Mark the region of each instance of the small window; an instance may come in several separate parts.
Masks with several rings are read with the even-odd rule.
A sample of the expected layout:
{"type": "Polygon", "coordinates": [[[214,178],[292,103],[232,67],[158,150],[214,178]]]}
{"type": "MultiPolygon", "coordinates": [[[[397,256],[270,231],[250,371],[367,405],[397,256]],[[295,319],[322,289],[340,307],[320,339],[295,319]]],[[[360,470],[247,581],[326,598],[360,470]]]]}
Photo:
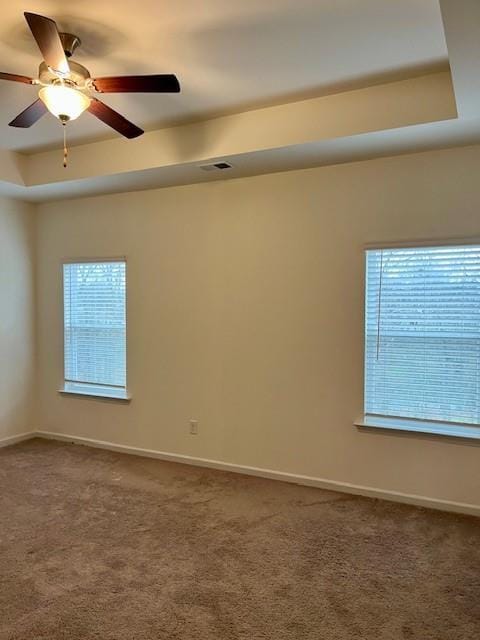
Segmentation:
{"type": "Polygon", "coordinates": [[[480,246],[447,246],[367,250],[366,255],[366,335],[365,358],[365,420],[372,416],[436,422],[448,432],[450,423],[475,426],[480,424],[480,246]]]}
{"type": "Polygon", "coordinates": [[[64,289],[64,349],[65,391],[73,393],[120,398],[126,398],[126,261],[93,261],[89,262],[67,263],[63,265],[64,289]]]}

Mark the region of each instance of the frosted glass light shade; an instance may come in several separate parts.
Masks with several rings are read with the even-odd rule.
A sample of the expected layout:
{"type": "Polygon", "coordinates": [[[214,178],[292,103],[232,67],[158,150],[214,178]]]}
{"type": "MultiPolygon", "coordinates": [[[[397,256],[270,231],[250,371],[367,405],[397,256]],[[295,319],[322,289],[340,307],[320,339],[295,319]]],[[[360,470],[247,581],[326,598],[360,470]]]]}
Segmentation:
{"type": "Polygon", "coordinates": [[[61,120],[73,120],[79,117],[89,106],[91,101],[90,98],[80,91],[76,89],[62,85],[50,85],[42,88],[39,92],[39,96],[49,110],[53,115],[61,120]]]}

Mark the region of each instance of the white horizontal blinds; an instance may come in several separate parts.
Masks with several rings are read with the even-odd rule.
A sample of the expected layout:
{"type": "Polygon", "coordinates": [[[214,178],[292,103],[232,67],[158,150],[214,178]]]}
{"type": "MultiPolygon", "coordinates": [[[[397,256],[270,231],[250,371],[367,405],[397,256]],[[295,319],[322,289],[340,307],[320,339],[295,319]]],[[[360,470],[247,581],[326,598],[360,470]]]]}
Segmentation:
{"type": "Polygon", "coordinates": [[[374,250],[367,251],[365,412],[369,414],[475,424],[480,424],[480,246],[449,246],[374,250]]]}
{"type": "Polygon", "coordinates": [[[105,386],[126,388],[126,307],[125,302],[126,280],[126,266],[124,261],[111,262],[84,262],[64,265],[64,321],[65,377],[66,382],[77,382],[105,386]]]}

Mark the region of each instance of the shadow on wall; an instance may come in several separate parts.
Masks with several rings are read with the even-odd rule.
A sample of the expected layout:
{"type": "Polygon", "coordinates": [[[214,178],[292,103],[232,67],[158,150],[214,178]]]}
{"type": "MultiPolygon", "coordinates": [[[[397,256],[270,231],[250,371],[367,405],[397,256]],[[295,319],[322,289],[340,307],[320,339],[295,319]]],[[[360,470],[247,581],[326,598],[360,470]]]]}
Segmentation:
{"type": "Polygon", "coordinates": [[[226,120],[205,120],[189,126],[175,127],[164,129],[162,139],[162,144],[166,144],[169,150],[169,154],[175,161],[180,163],[189,162],[201,162],[206,159],[212,158],[216,156],[215,151],[217,141],[223,140],[228,133],[230,123],[226,120]]]}

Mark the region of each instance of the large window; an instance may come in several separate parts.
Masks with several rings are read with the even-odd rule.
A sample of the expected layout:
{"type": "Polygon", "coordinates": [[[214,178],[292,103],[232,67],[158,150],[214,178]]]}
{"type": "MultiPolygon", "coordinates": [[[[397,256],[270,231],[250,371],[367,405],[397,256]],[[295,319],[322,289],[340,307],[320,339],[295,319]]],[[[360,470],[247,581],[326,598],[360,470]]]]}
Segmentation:
{"type": "Polygon", "coordinates": [[[65,263],[63,268],[64,284],[64,351],[65,391],[121,398],[126,398],[126,265],[124,261],[102,261],[88,262],[65,263]]]}
{"type": "Polygon", "coordinates": [[[436,247],[377,249],[366,251],[366,276],[365,414],[367,418],[372,416],[443,423],[448,432],[448,424],[480,425],[480,246],[445,246],[436,247]]]}

